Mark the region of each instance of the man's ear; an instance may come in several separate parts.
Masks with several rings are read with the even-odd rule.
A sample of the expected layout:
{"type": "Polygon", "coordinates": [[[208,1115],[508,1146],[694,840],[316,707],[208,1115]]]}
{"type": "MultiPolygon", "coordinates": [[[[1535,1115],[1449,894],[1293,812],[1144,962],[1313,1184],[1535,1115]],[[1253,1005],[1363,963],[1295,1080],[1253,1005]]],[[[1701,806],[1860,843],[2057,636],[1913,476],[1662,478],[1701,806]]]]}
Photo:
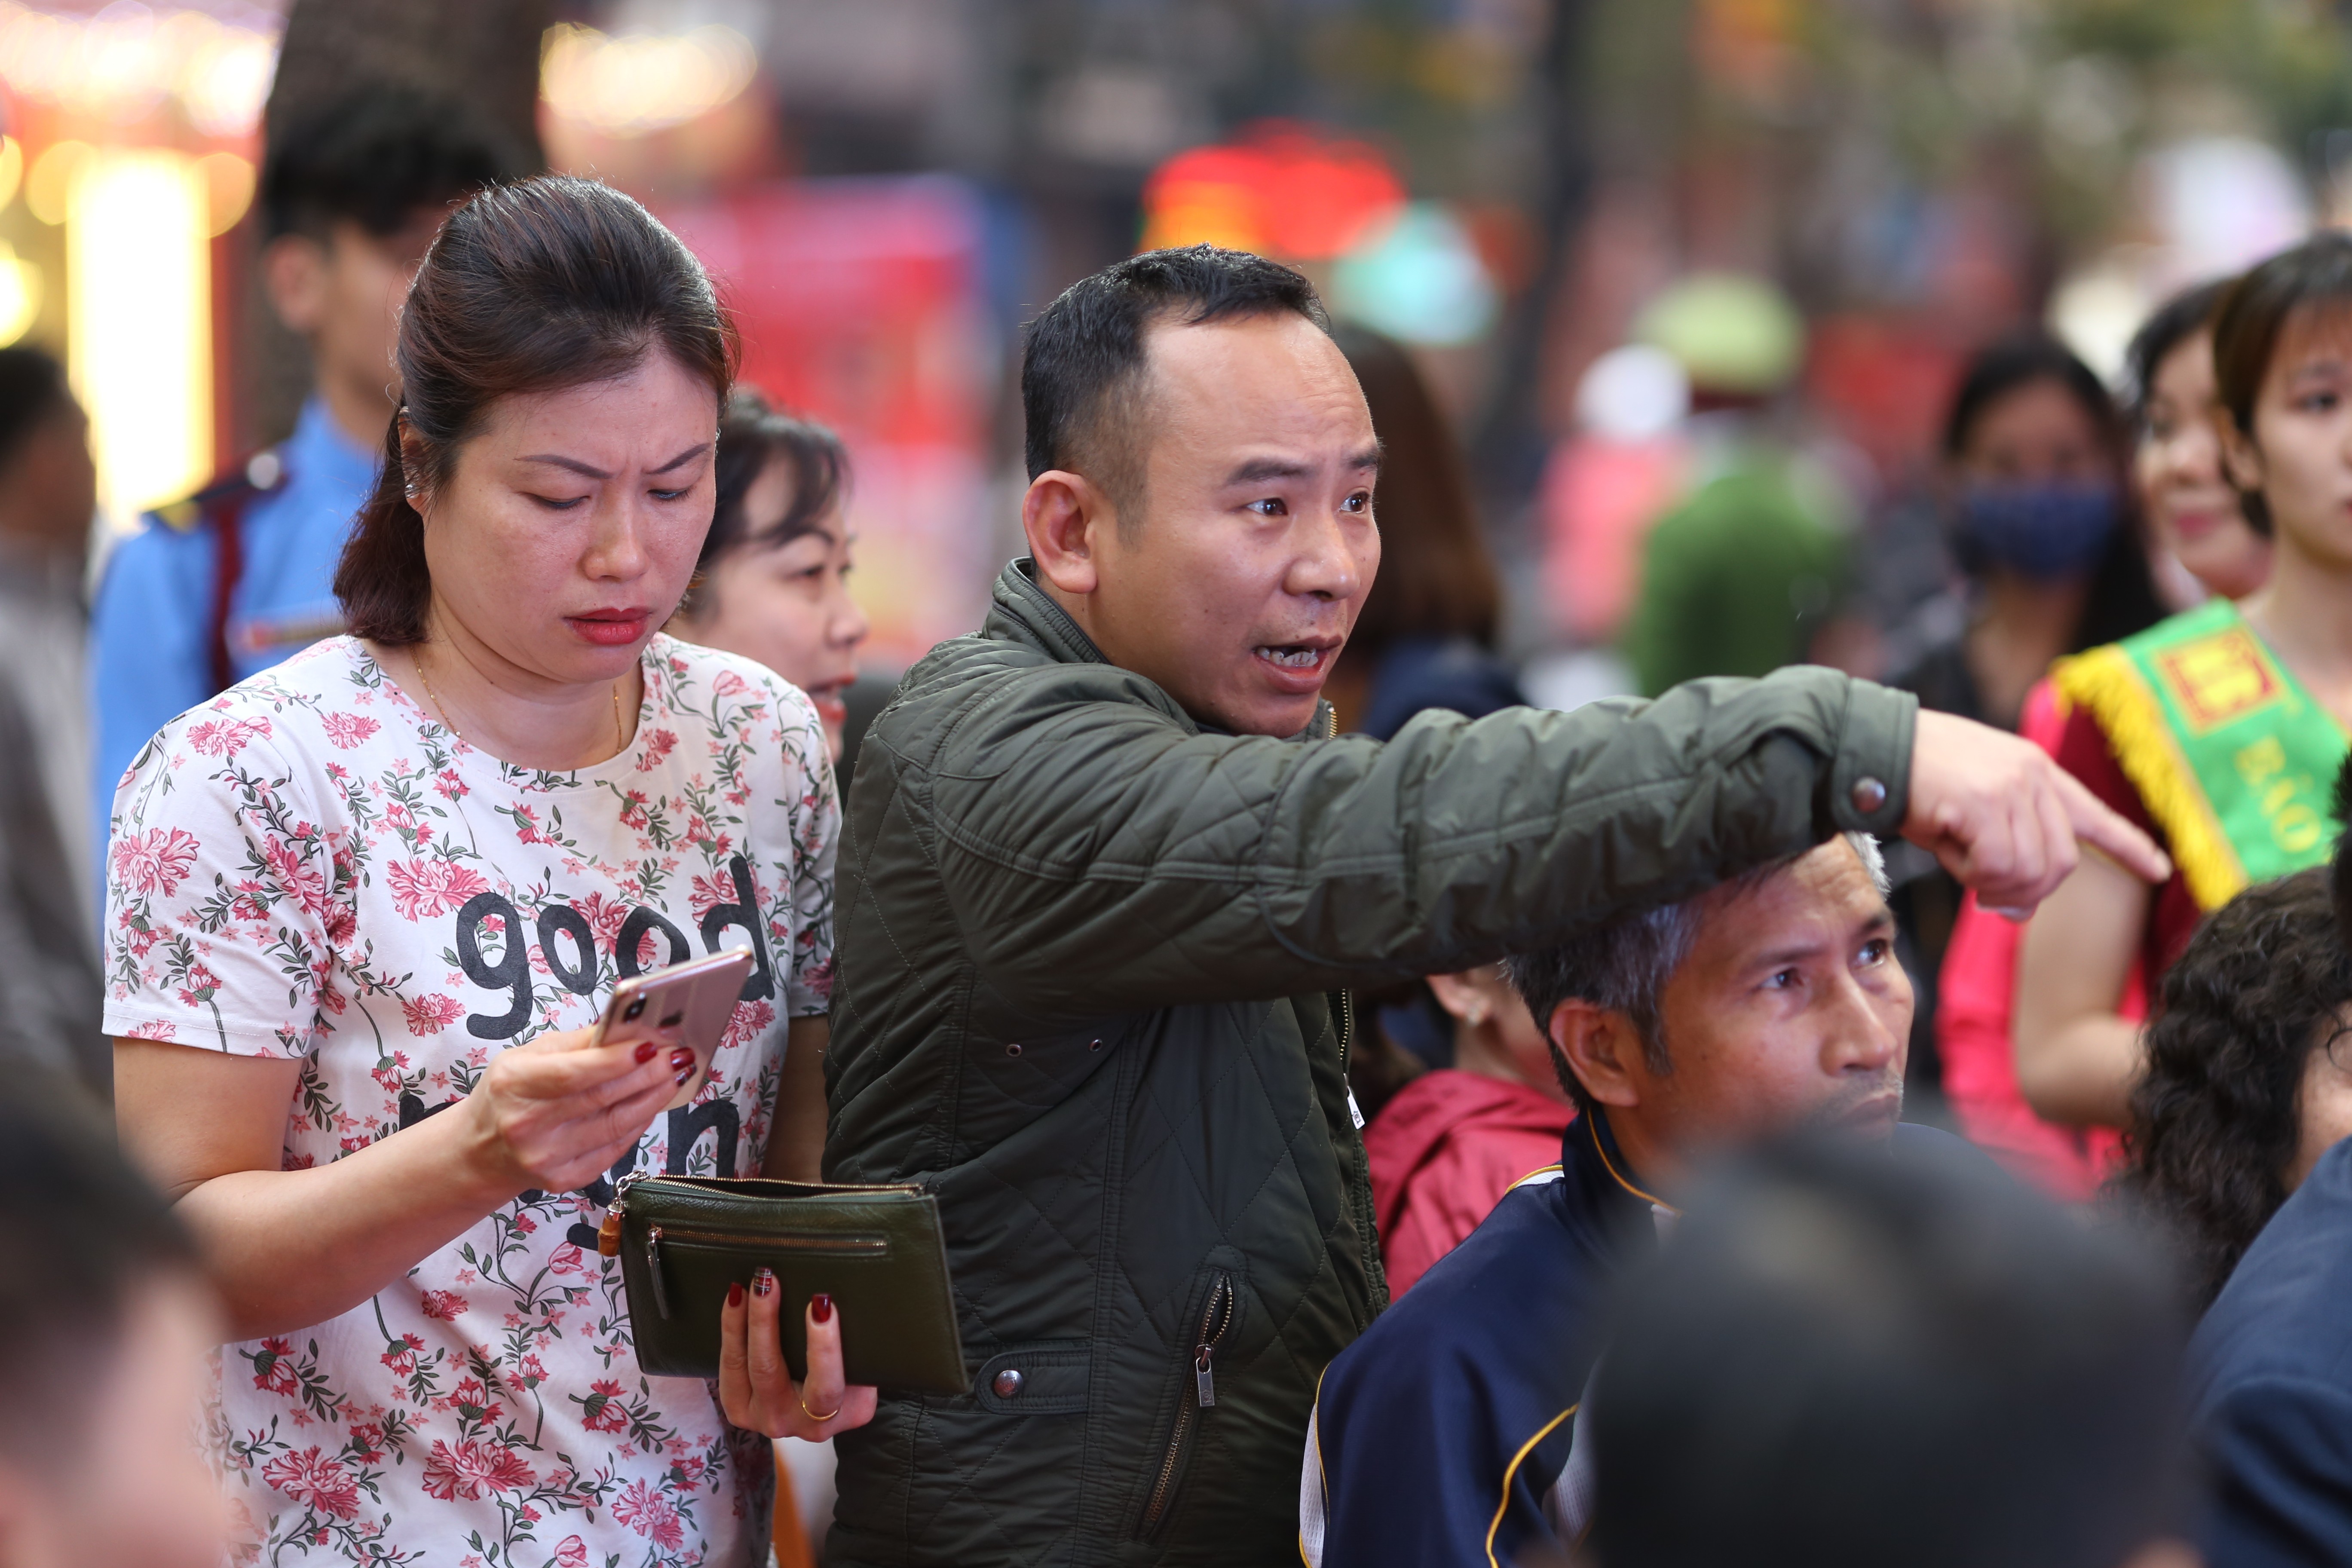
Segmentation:
{"type": "Polygon", "coordinates": [[[1031,482],[1023,499],[1022,518],[1024,534],[1040,576],[1053,587],[1072,595],[1090,595],[1100,583],[1097,547],[1116,523],[1115,511],[1100,489],[1080,474],[1055,468],[1041,474],[1031,482]]]}
{"type": "Polygon", "coordinates": [[[1549,1023],[1549,1036],[1588,1095],[1600,1105],[1631,1108],[1641,1103],[1640,1081],[1634,1070],[1642,1059],[1643,1046],[1630,1020],[1623,1013],[1604,1009],[1580,998],[1569,998],[1557,1005],[1549,1023]]]}
{"type": "Polygon", "coordinates": [[[289,234],[268,242],[260,256],[265,288],[276,314],[290,331],[308,338],[317,332],[326,310],[328,259],[325,247],[320,241],[300,234],[289,234]]]}
{"type": "Polygon", "coordinates": [[[2225,409],[2216,408],[2211,415],[2220,442],[2225,479],[2240,491],[2259,492],[2263,487],[2265,468],[2259,447],[2247,434],[2239,428],[2233,416],[2225,409]]]}

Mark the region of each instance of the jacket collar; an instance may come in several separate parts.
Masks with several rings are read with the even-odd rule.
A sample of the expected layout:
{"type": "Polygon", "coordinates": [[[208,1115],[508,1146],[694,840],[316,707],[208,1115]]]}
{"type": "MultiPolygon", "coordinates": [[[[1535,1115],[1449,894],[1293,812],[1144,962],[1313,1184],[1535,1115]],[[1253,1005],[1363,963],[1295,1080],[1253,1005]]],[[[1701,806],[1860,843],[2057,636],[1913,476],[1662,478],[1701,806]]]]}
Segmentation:
{"type": "Polygon", "coordinates": [[[1586,1236],[1594,1248],[1608,1256],[1642,1256],[1678,1212],[1650,1189],[1625,1160],[1608,1126],[1605,1113],[1597,1110],[1580,1115],[1569,1127],[1563,1140],[1562,1176],[1559,1189],[1565,1222],[1586,1236]]]}
{"type": "MultiPolygon", "coordinates": [[[[982,637],[1017,643],[1038,650],[1060,664],[1111,664],[1099,648],[1036,580],[1033,558],[1024,556],[1007,563],[992,587],[992,605],[982,629],[982,637]]],[[[1334,733],[1334,713],[1329,704],[1319,700],[1313,719],[1293,740],[1324,739],[1334,733]]],[[[1228,732],[1189,714],[1185,715],[1202,732],[1222,734],[1228,732]]]]}

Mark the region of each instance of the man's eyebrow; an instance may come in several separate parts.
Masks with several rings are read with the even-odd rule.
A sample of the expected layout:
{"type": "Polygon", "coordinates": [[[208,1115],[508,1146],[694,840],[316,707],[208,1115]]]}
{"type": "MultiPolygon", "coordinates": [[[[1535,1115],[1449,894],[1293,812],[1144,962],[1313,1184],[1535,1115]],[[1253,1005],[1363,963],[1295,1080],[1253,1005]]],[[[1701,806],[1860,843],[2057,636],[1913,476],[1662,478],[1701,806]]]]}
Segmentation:
{"type": "MultiPolygon", "coordinates": [[[[535,454],[522,457],[520,461],[555,466],[593,479],[601,480],[612,479],[613,474],[580,460],[557,454],[535,454]]],[[[709,449],[712,443],[702,442],[694,445],[667,461],[646,471],[656,474],[668,474],[709,449]]]]}
{"type": "MultiPolygon", "coordinates": [[[[1315,472],[1315,465],[1293,459],[1275,458],[1258,458],[1245,460],[1230,471],[1224,482],[1229,485],[1247,484],[1275,479],[1307,478],[1315,472]]],[[[1376,444],[1351,455],[1344,460],[1343,468],[1349,472],[1378,468],[1381,462],[1381,447],[1376,444]]]]}

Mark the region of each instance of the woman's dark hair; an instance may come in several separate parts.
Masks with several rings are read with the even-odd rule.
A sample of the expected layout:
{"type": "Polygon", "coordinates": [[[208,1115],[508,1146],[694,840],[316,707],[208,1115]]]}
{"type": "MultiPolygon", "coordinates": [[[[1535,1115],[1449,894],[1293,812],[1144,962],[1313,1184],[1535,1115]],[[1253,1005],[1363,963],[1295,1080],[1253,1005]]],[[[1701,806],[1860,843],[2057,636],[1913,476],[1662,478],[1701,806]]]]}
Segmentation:
{"type": "Polygon", "coordinates": [[[2352,1001],[2352,963],[2338,931],[2327,870],[2315,868],[2245,890],[2211,916],[2165,977],[2161,1011],[2147,1033],[2148,1068],[2134,1090],[2125,1141],[2126,1162],[2113,1184],[2117,1195],[2158,1222],[2178,1245],[2193,1302],[2200,1310],[2217,1295],[2245,1250],[2287,1195],[2284,1175],[2301,1144],[2300,1089],[2313,1051],[2331,1048],[2346,1030],[2338,1011],[2352,1001]]]}
{"type": "Polygon", "coordinates": [[[702,578],[725,556],[740,549],[775,549],[814,531],[839,500],[847,480],[847,455],[840,437],[826,426],[777,411],[758,388],[738,387],[729,399],[719,424],[715,466],[716,502],[713,519],[698,560],[696,584],[681,609],[698,612],[702,578]],[[772,461],[788,462],[792,476],[792,497],[782,518],[763,528],[747,516],[744,506],[749,491],[772,461]]]}
{"type": "Polygon", "coordinates": [[[1460,448],[1440,408],[1406,350],[1391,339],[1360,328],[1343,325],[1333,333],[1363,390],[1383,453],[1373,506],[1383,548],[1381,564],[1349,636],[1349,653],[1369,659],[1397,638],[1414,636],[1463,636],[1490,648],[1496,640],[1501,597],[1497,574],[1476,515],[1460,448]]]}
{"type": "Polygon", "coordinates": [[[2147,406],[2156,378],[2166,360],[2190,337],[2210,328],[2218,309],[2232,280],[2226,278],[2196,286],[2174,295],[2147,317],[2133,337],[2125,353],[2128,382],[2128,409],[2135,424],[2144,425],[2147,406]]]}
{"type": "Polygon", "coordinates": [[[387,433],[385,458],[373,493],[358,514],[333,583],[352,634],[396,646],[421,641],[431,587],[419,515],[407,499],[411,485],[428,490],[447,482],[458,449],[503,397],[566,388],[626,374],[656,348],[707,382],[723,405],[738,362],[735,329],[698,260],[637,202],[598,183],[548,175],[482,192],[451,216],[430,248],[406,298],[395,353],[404,400],[387,433]]]}
{"type": "MultiPolygon", "coordinates": [[[[2281,336],[2290,318],[2308,306],[2352,307],[2352,237],[2331,229],[2256,265],[2227,289],[2213,316],[2214,360],[2218,399],[2241,434],[2252,436],[2256,405],[2281,336]]],[[[2251,525],[2267,537],[2273,524],[2261,492],[2240,489],[2241,508],[2251,525]]]]}
{"type": "MultiPolygon", "coordinates": [[[[2076,401],[2110,455],[2119,481],[2125,452],[2124,425],[2114,400],[2097,375],[2074,353],[2046,332],[2028,331],[2000,339],[1979,351],[1967,364],[1947,417],[1942,444],[1946,458],[1958,460],[1967,450],[1986,411],[2007,395],[2038,383],[2055,382],[2076,401]]],[[[2115,529],[2095,569],[2068,652],[2079,652],[2131,636],[2165,617],[2166,612],[2156,593],[2140,531],[2136,522],[2115,529]]],[[[1983,569],[1963,550],[1959,564],[1973,578],[1983,569]]]]}

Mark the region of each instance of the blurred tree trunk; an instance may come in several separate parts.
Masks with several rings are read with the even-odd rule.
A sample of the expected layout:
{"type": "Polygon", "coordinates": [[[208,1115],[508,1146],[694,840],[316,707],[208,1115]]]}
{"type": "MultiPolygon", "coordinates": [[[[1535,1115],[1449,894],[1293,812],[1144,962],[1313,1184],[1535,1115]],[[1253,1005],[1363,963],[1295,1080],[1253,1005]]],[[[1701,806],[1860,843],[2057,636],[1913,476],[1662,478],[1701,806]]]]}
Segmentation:
{"type": "MultiPolygon", "coordinates": [[[[293,0],[265,117],[265,138],[272,146],[289,121],[366,82],[404,83],[464,100],[529,150],[534,163],[541,163],[536,124],[541,40],[553,18],[553,0],[293,0]]],[[[305,345],[279,323],[261,290],[257,268],[247,267],[252,279],[247,317],[251,324],[243,429],[255,446],[281,439],[289,430],[310,381],[305,345]]]]}
{"type": "Polygon", "coordinates": [[[1593,176],[1592,121],[1588,69],[1589,38],[1597,7],[1593,0],[1549,0],[1549,25],[1538,73],[1542,128],[1541,176],[1531,203],[1538,247],[1534,272],[1497,336],[1504,348],[1493,391],[1472,439],[1483,500],[1501,552],[1509,560],[1533,562],[1538,542],[1527,532],[1528,505],[1538,485],[1548,446],[1541,381],[1548,365],[1547,347],[1591,195],[1593,176]]]}

